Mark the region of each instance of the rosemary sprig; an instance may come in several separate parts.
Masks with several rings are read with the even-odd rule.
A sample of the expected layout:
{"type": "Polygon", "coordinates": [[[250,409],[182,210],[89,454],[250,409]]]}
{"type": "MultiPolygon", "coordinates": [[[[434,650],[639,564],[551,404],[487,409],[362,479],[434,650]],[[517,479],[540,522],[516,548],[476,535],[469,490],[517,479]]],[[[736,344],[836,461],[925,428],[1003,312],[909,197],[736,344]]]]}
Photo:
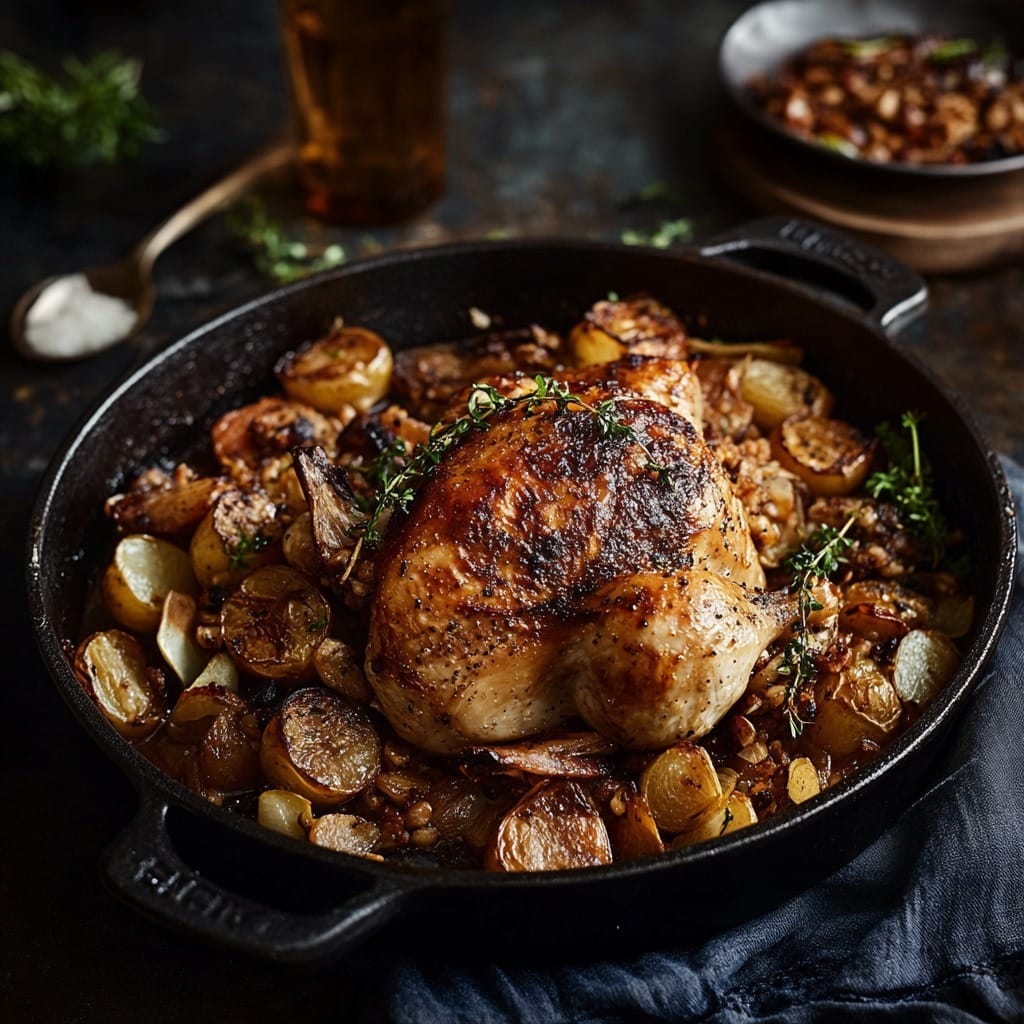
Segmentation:
{"type": "Polygon", "coordinates": [[[808,617],[823,607],[813,594],[815,584],[828,579],[846,562],[845,553],[854,543],[847,535],[857,516],[854,511],[840,529],[826,525],[821,526],[809,540],[789,557],[785,565],[794,575],[789,591],[797,595],[798,621],[791,626],[792,637],[786,644],[778,671],[780,675],[788,676],[783,707],[793,738],[799,736],[806,724],[800,715],[796,705],[796,700],[804,685],[814,676],[816,669],[815,653],[808,642],[808,617]]]}
{"type": "Polygon", "coordinates": [[[139,91],[140,63],[112,51],[100,53],[87,62],[69,58],[63,62],[63,77],[54,77],[9,51],[0,52],[0,144],[24,162],[34,166],[55,165],[78,168],[134,156],[144,143],[162,138],[154,124],[152,110],[139,91]]]}
{"type": "Polygon", "coordinates": [[[477,382],[471,385],[464,414],[445,424],[435,424],[426,442],[409,452],[404,442],[399,441],[379,456],[364,473],[376,486],[375,495],[365,504],[366,519],[359,525],[360,537],[349,563],[351,568],[363,544],[377,544],[381,541],[385,516],[392,511],[408,512],[416,495],[418,484],[431,475],[451,451],[472,431],[488,429],[493,415],[520,407],[526,417],[532,416],[544,403],[553,403],[556,415],[577,409],[587,412],[597,420],[601,437],[621,438],[639,447],[646,457],[645,469],[655,475],[663,485],[672,486],[671,468],[657,462],[647,445],[635,429],[616,414],[616,398],[605,399],[595,404],[570,391],[567,385],[539,373],[534,378],[534,390],[522,395],[507,397],[491,385],[477,382]]]}
{"type": "Polygon", "coordinates": [[[882,442],[889,459],[888,469],[873,473],[866,482],[866,488],[873,497],[888,501],[896,507],[902,522],[924,547],[933,567],[941,562],[948,547],[949,531],[932,487],[930,467],[921,450],[919,432],[922,415],[908,411],[901,416],[901,424],[907,434],[903,436],[887,423],[881,424],[876,431],[882,442]]]}

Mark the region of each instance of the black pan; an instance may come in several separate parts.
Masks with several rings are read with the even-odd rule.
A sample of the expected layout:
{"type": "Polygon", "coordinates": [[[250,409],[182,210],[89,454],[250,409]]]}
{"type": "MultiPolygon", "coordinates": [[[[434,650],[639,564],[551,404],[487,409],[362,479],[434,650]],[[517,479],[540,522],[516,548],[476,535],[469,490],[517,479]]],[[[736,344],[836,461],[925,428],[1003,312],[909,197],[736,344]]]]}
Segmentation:
{"type": "Polygon", "coordinates": [[[382,256],[283,289],[215,320],[154,358],[106,397],[69,440],[46,474],[33,516],[28,572],[30,602],[41,651],[56,684],[82,725],[138,787],[139,815],[111,845],[103,868],[115,891],[141,911],[197,937],[280,960],[309,961],[338,955],[397,917],[401,933],[463,949],[600,950],[693,937],[765,910],[839,866],[890,822],[915,792],[995,643],[1009,603],[1015,548],[1011,498],[997,461],[963,407],[890,335],[897,324],[924,309],[925,289],[916,274],[864,245],[804,222],[770,218],[700,249],[673,253],[597,243],[555,241],[478,243],[382,256]],[[285,349],[321,335],[336,315],[376,329],[398,347],[467,335],[469,307],[480,307],[505,327],[539,324],[564,331],[591,303],[611,290],[624,294],[644,289],[698,322],[701,332],[733,339],[792,337],[808,351],[807,366],[824,377],[842,398],[838,413],[869,427],[910,407],[925,412],[924,443],[935,457],[941,499],[972,541],[977,617],[960,671],[916,725],[862,773],[784,816],[729,836],[655,859],[589,870],[518,876],[374,863],[294,842],[206,802],[163,775],[114,733],[71,674],[67,653],[78,637],[87,594],[110,550],[110,529],[101,511],[105,499],[139,466],[195,451],[220,413],[273,387],[272,364],[285,349]]]}
{"type": "Polygon", "coordinates": [[[883,163],[846,156],[792,132],[775,119],[762,112],[750,95],[748,85],[753,77],[774,74],[786,60],[815,41],[826,37],[871,38],[888,35],[940,32],[958,38],[973,38],[982,43],[1000,38],[1012,54],[1024,55],[1024,5],[1015,0],[830,0],[769,0],[751,7],[732,24],[720,43],[718,66],[720,79],[732,101],[747,118],[788,144],[799,147],[810,160],[821,161],[823,174],[838,164],[884,175],[959,179],[1024,170],[1024,154],[968,164],[913,165],[899,162],[883,163]]]}

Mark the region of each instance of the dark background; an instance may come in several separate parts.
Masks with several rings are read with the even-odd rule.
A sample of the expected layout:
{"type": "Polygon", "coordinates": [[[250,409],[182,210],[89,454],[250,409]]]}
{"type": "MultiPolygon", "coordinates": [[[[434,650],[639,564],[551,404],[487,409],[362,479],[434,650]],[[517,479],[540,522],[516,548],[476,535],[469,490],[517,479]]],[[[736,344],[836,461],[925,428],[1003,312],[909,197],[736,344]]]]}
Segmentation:
{"type": "MultiPolygon", "coordinates": [[[[203,1021],[221,1019],[352,1019],[370,994],[360,992],[358,959],[325,973],[300,976],[207,949],[162,931],[113,901],[95,870],[103,847],[133,813],[134,793],[64,709],[34,649],[24,603],[24,543],[33,495],[46,463],[83,411],[124,372],[207,318],[269,288],[218,217],[176,245],[157,265],[157,307],[148,328],[131,343],[83,364],[36,367],[0,345],[0,578],[7,593],[3,685],[6,691],[0,749],[0,1021],[203,1021]]],[[[457,3],[453,13],[448,192],[435,208],[407,228],[348,232],[307,222],[288,187],[268,192],[268,200],[293,232],[317,243],[339,240],[354,254],[377,245],[423,244],[492,233],[617,238],[624,229],[648,230],[667,218],[691,216],[699,240],[755,214],[728,190],[709,139],[717,107],[713,48],[743,2],[457,3]],[[679,199],[644,205],[625,201],[659,179],[678,186],[679,199]]],[[[0,310],[5,316],[21,292],[39,278],[117,257],[181,202],[284,130],[287,115],[273,2],[240,0],[153,2],[8,2],[0,9],[0,46],[41,61],[113,47],[144,60],[144,87],[167,135],[133,163],[71,175],[0,166],[0,310]]],[[[931,280],[931,311],[901,338],[962,392],[998,449],[1024,459],[1024,271],[1019,264],[966,277],[931,280]]]]}

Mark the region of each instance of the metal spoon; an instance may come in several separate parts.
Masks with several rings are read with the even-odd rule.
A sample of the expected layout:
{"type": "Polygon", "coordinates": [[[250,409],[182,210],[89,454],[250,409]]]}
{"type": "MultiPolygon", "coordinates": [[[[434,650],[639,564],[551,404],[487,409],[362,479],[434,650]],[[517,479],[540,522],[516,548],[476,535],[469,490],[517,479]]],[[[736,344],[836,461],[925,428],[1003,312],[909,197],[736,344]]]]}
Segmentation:
{"type": "Polygon", "coordinates": [[[256,155],[186,203],[151,231],[121,261],[89,267],[79,272],[84,275],[93,291],[122,300],[135,312],[135,319],[129,330],[100,347],[72,354],[58,354],[40,351],[32,346],[26,325],[30,309],[43,292],[60,281],[70,279],[76,275],[50,277],[39,282],[22,295],[13,309],[10,322],[10,336],[15,349],[26,358],[47,362],[69,361],[103,351],[134,336],[150,318],[154,300],[152,273],[156,260],[165,249],[211,214],[229,203],[258,179],[286,165],[294,155],[292,143],[281,143],[256,155]]]}

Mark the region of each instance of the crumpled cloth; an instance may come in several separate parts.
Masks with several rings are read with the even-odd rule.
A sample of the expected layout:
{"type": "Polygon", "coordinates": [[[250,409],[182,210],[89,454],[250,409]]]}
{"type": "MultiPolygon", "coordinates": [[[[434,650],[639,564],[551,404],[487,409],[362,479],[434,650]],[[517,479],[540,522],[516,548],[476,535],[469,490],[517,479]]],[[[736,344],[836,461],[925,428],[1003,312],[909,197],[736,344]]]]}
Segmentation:
{"type": "MultiPolygon", "coordinates": [[[[715,1023],[876,1021],[927,1022],[1024,1021],[1024,571],[1020,571],[1009,620],[990,668],[976,687],[927,788],[885,834],[847,866],[782,907],[693,947],[667,948],[615,961],[538,967],[397,954],[367,966],[364,991],[376,992],[360,1013],[361,1019],[464,1024],[587,1024],[654,1021],[715,1023]]],[[[1016,499],[1019,522],[1024,523],[1024,467],[1003,460],[1016,499]]]]}

